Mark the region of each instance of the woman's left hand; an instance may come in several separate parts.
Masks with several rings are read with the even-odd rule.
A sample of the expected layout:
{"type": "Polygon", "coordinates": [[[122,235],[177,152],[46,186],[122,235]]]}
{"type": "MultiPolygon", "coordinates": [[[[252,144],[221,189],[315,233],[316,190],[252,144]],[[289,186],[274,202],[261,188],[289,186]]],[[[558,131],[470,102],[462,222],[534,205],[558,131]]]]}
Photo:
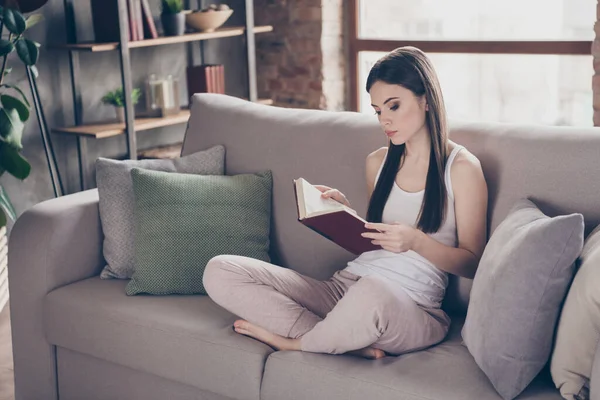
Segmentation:
{"type": "Polygon", "coordinates": [[[418,230],[406,224],[398,223],[396,222],[391,224],[375,223],[369,223],[365,224],[365,228],[378,230],[381,232],[365,232],[361,234],[364,237],[373,239],[372,243],[380,246],[384,249],[396,253],[401,253],[413,249],[418,236],[418,230]]]}

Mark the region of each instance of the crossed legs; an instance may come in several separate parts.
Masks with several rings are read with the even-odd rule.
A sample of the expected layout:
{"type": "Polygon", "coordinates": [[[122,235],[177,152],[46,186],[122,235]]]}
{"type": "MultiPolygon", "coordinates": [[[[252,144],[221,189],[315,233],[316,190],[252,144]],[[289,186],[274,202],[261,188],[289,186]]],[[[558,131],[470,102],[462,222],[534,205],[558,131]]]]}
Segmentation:
{"type": "Polygon", "coordinates": [[[204,275],[204,285],[210,297],[223,307],[242,318],[234,323],[234,331],[261,341],[278,350],[299,350],[311,352],[338,354],[348,353],[369,358],[382,358],[386,353],[395,354],[426,347],[443,340],[450,321],[442,310],[423,310],[405,293],[392,288],[384,281],[376,277],[359,277],[344,271],[338,271],[329,281],[320,281],[272,264],[241,256],[219,256],[212,259],[207,266],[204,275]]]}

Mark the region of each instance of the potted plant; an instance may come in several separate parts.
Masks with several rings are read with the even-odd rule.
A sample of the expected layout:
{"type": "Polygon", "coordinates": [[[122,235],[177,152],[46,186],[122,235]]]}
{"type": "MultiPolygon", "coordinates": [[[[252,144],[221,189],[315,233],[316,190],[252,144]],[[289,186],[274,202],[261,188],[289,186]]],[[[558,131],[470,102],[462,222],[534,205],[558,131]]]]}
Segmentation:
{"type": "MultiPolygon", "coordinates": [[[[105,104],[114,106],[115,108],[117,119],[119,122],[124,123],[125,121],[125,114],[124,110],[125,102],[125,98],[122,87],[105,94],[102,98],[102,102],[105,104]]],[[[133,88],[132,91],[131,98],[133,105],[137,104],[141,95],[141,90],[138,88],[133,88]]]]}
{"type": "Polygon", "coordinates": [[[183,35],[185,30],[185,15],[183,12],[183,0],[161,0],[162,7],[161,16],[161,20],[165,36],[176,36],[183,35]]]}
{"type": "MultiPolygon", "coordinates": [[[[25,18],[22,13],[16,10],[20,3],[13,0],[8,7],[0,7],[0,18],[1,24],[0,37],[0,58],[2,62],[0,72],[0,176],[7,173],[20,180],[27,178],[31,169],[29,162],[22,155],[22,136],[25,125],[30,116],[30,104],[25,95],[16,83],[8,83],[4,80],[10,73],[12,69],[8,67],[8,56],[15,53],[24,65],[37,77],[38,72],[35,66],[39,57],[39,44],[24,37],[25,31],[41,21],[42,17],[36,14],[25,18]],[[3,34],[6,28],[7,34],[3,34]]],[[[0,227],[5,226],[8,219],[16,220],[16,213],[4,188],[0,184],[0,227]]],[[[23,7],[31,12],[33,7],[23,7]]],[[[42,0],[41,5],[45,4],[42,0]]]]}

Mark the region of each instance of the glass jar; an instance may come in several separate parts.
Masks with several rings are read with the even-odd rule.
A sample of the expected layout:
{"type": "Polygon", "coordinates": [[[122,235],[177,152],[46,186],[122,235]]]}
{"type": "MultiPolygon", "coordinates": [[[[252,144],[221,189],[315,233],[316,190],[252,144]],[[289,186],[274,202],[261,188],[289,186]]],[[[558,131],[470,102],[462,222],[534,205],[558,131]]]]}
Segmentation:
{"type": "Polygon", "coordinates": [[[169,75],[165,78],[158,78],[153,74],[147,79],[147,101],[146,103],[148,116],[155,117],[163,117],[179,113],[181,107],[180,103],[179,80],[171,75],[169,75]]]}

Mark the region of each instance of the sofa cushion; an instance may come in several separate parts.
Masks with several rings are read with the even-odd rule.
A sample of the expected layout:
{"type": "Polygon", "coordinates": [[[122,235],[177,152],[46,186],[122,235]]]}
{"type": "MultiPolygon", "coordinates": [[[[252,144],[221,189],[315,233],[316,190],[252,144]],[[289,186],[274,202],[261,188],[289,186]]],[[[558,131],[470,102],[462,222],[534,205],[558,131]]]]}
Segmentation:
{"type": "Polygon", "coordinates": [[[580,258],[581,264],[571,285],[563,307],[558,325],[551,363],[551,372],[554,382],[566,399],[588,399],[591,373],[596,347],[600,340],[600,277],[600,225],[586,239],[580,258]]]}
{"type": "Polygon", "coordinates": [[[135,271],[125,290],[129,296],[142,293],[159,295],[176,294],[207,294],[203,285],[204,270],[209,260],[218,255],[227,254],[249,257],[269,262],[272,186],[272,176],[270,171],[232,176],[209,176],[151,171],[135,168],[131,172],[135,196],[135,271]]]}
{"type": "Polygon", "coordinates": [[[235,333],[231,328],[235,317],[217,305],[208,296],[126,296],[124,288],[127,282],[122,280],[105,280],[95,277],[62,287],[53,291],[46,296],[43,313],[45,333],[48,341],[55,345],[215,393],[237,399],[258,399],[262,374],[267,356],[273,351],[269,346],[235,333]],[[236,384],[231,384],[234,376],[236,384]]]}
{"type": "Polygon", "coordinates": [[[584,234],[583,216],[578,213],[550,217],[541,212],[534,203],[525,198],[517,202],[507,217],[493,233],[482,256],[474,279],[470,302],[462,335],[465,343],[479,366],[489,378],[500,395],[506,400],[515,398],[531,381],[546,364],[551,354],[553,337],[561,306],[574,273],[574,263],[582,250],[584,234]]]}
{"type": "MultiPolygon", "coordinates": [[[[346,355],[329,355],[295,352],[276,352],[270,355],[266,365],[261,394],[261,400],[362,400],[367,399],[392,400],[501,400],[491,383],[479,368],[465,346],[461,344],[460,331],[464,321],[455,319],[446,340],[440,344],[422,351],[410,353],[397,357],[387,357],[374,361],[346,355]]],[[[548,372],[546,370],[516,399],[521,400],[560,400],[561,396],[552,383],[548,372]]]]}
{"type": "Polygon", "coordinates": [[[99,197],[99,209],[104,236],[103,253],[107,263],[102,272],[102,278],[115,278],[126,279],[131,278],[134,270],[133,260],[134,256],[134,194],[130,170],[135,167],[158,171],[213,175],[223,175],[225,149],[221,144],[175,159],[149,160],[115,160],[100,158],[96,161],[96,175],[99,197]]]}

